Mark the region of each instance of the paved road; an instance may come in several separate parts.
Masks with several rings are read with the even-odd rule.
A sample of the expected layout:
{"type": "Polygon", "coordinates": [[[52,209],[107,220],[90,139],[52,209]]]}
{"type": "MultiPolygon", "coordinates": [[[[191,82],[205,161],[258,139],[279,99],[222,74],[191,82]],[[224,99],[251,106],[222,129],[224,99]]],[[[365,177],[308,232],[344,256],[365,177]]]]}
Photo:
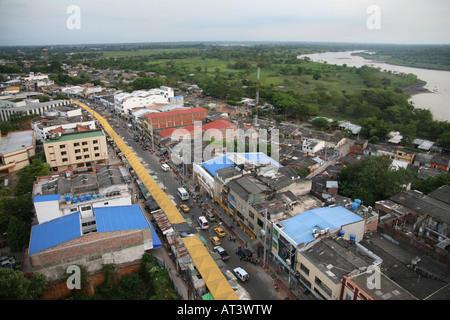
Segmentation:
{"type": "MultiPolygon", "coordinates": [[[[252,300],[277,300],[282,299],[284,295],[274,289],[274,281],[263,268],[249,262],[241,261],[235,252],[240,243],[239,241],[235,242],[230,241],[226,237],[221,239],[222,243],[221,246],[230,254],[230,260],[225,263],[230,271],[237,267],[242,267],[250,274],[250,281],[241,284],[249,293],[252,300]]],[[[194,203],[192,199],[184,202],[177,196],[177,190],[181,185],[173,171],[165,172],[161,169],[161,164],[158,157],[150,152],[143,150],[139,142],[134,141],[134,133],[130,130],[126,130],[122,127],[115,128],[117,133],[122,137],[135,152],[148,166],[148,168],[154,171],[158,177],[159,181],[166,186],[166,193],[173,195],[177,204],[185,203],[193,206],[188,214],[181,212],[185,217],[193,220],[193,226],[196,226],[196,219],[202,214],[200,208],[194,203]]],[[[226,232],[228,236],[230,232],[229,226],[219,220],[216,222],[212,222],[210,230],[198,230],[198,234],[207,240],[207,245],[212,251],[213,245],[209,240],[214,233],[213,228],[220,225],[226,232]]]]}
{"type": "MultiPolygon", "coordinates": [[[[232,230],[228,227],[232,224],[231,218],[215,203],[215,212],[218,219],[216,223],[211,223],[212,228],[209,230],[197,230],[198,234],[207,240],[207,246],[212,250],[213,246],[209,239],[214,231],[212,230],[219,222],[222,228],[226,231],[227,235],[232,234],[237,235],[237,242],[229,241],[227,237],[223,238],[221,246],[230,254],[230,260],[225,262],[227,269],[231,271],[237,267],[241,267],[248,272],[250,276],[250,280],[241,284],[248,292],[252,300],[278,300],[283,299],[288,295],[293,297],[287,288],[287,274],[283,273],[274,280],[269,274],[270,270],[275,270],[277,266],[267,258],[266,271],[258,265],[251,264],[250,262],[241,261],[235,251],[239,245],[245,245],[245,242],[250,243],[250,239],[243,230],[236,227],[232,230]],[[280,283],[280,289],[276,291],[274,287],[275,282],[280,283]]],[[[190,213],[182,213],[187,218],[193,219],[193,226],[196,227],[196,218],[202,214],[201,209],[190,200],[183,202],[177,195],[177,189],[181,184],[173,172],[164,172],[161,168],[160,159],[156,154],[143,150],[139,142],[134,142],[134,132],[129,129],[124,129],[122,125],[118,128],[114,127],[116,131],[145,163],[143,164],[156,173],[160,182],[166,186],[166,193],[173,195],[177,204],[185,203],[193,206],[190,213]]],[[[116,123],[116,118],[112,115],[112,125],[116,123]]],[[[299,299],[309,299],[305,295],[299,299]]],[[[109,117],[107,112],[106,117],[109,117]]]]}

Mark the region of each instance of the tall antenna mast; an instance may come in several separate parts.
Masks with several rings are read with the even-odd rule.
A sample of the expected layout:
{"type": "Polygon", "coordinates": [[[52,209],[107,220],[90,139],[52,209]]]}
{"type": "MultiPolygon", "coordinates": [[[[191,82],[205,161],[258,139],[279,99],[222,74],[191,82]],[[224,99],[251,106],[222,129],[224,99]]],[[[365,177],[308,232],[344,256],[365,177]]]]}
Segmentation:
{"type": "Polygon", "coordinates": [[[260,77],[260,60],[261,52],[259,52],[258,55],[258,61],[257,78],[257,84],[256,101],[256,106],[255,123],[255,127],[257,124],[258,117],[259,99],[259,95],[260,77]]]}

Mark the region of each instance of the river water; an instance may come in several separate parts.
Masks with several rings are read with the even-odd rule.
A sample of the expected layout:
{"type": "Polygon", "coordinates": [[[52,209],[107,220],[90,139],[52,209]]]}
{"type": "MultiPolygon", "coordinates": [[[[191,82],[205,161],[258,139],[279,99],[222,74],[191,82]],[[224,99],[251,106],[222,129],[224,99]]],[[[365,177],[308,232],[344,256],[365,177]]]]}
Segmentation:
{"type": "Polygon", "coordinates": [[[351,67],[359,67],[366,65],[380,69],[384,71],[388,71],[400,73],[411,73],[417,75],[418,78],[426,82],[425,88],[431,92],[413,94],[410,100],[416,108],[429,109],[433,115],[435,120],[446,121],[450,121],[450,71],[431,70],[427,69],[409,67],[392,65],[381,62],[366,59],[362,57],[352,55],[353,51],[346,51],[344,52],[330,52],[302,55],[297,57],[301,59],[306,56],[315,62],[327,62],[328,64],[339,65],[345,64],[351,67]]]}

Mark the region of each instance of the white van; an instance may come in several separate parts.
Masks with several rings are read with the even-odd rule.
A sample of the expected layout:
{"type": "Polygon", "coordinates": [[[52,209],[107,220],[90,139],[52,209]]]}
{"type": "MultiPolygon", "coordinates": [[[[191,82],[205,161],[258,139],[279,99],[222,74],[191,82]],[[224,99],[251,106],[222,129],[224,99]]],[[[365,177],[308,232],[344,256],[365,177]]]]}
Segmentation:
{"type": "Polygon", "coordinates": [[[207,220],[204,216],[200,216],[197,221],[199,225],[202,228],[200,229],[204,229],[204,230],[209,228],[209,224],[207,220]]]}
{"type": "Polygon", "coordinates": [[[177,193],[181,200],[184,201],[189,200],[189,194],[186,190],[186,189],[181,187],[177,189],[177,193]]]}
{"type": "Polygon", "coordinates": [[[162,170],[166,172],[169,171],[170,171],[170,167],[166,164],[162,164],[161,167],[162,170]]]}

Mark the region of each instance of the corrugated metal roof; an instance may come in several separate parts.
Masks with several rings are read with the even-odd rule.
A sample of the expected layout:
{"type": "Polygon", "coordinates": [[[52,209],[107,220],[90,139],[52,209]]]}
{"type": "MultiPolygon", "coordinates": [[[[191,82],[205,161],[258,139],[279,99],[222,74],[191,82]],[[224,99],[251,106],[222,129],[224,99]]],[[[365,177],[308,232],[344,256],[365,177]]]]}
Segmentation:
{"type": "Polygon", "coordinates": [[[71,214],[32,227],[31,235],[29,253],[30,255],[68,241],[72,240],[81,236],[81,229],[79,215],[79,211],[71,214]]]}
{"type": "MultiPolygon", "coordinates": [[[[229,158],[231,154],[225,154],[227,155],[220,156],[202,163],[203,167],[214,177],[217,175],[216,171],[224,168],[232,166],[236,166],[236,164],[231,160],[229,158]]],[[[269,162],[277,166],[277,167],[281,167],[281,165],[270,157],[263,153],[259,152],[260,153],[240,153],[232,154],[239,157],[243,157],[247,160],[252,163],[265,163],[269,162]]]]}
{"type": "Polygon", "coordinates": [[[106,232],[128,230],[149,228],[150,226],[145,218],[139,205],[135,204],[130,206],[120,206],[110,207],[94,208],[94,213],[96,220],[97,228],[97,232],[106,232]]]}
{"type": "Polygon", "coordinates": [[[281,225],[284,226],[283,232],[294,241],[298,244],[311,242],[315,239],[312,234],[313,229],[321,228],[322,229],[330,228],[330,230],[334,230],[348,224],[363,220],[364,219],[341,206],[336,206],[334,207],[323,207],[306,211],[287,220],[280,222],[281,225]]]}

